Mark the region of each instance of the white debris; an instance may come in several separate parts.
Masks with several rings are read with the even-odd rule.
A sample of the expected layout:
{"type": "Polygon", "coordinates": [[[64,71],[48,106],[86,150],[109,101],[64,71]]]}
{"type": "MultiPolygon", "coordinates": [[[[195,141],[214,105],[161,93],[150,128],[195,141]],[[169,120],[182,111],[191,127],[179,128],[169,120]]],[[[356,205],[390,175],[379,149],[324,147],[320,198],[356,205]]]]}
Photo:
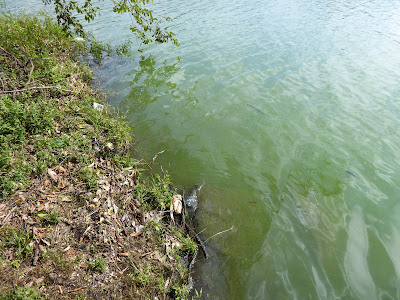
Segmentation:
{"type": "Polygon", "coordinates": [[[107,143],[106,144],[104,148],[105,151],[107,152],[111,152],[114,148],[113,144],[109,142],[107,143]]]}
{"type": "Polygon", "coordinates": [[[85,42],[85,39],[81,37],[75,37],[74,40],[78,42],[85,42]]]}
{"type": "Polygon", "coordinates": [[[104,110],[104,105],[94,102],[93,105],[94,109],[95,109],[101,112],[104,110]]]}
{"type": "Polygon", "coordinates": [[[175,195],[174,195],[172,199],[172,203],[173,211],[177,214],[181,214],[182,212],[182,196],[179,194],[175,195]]]}

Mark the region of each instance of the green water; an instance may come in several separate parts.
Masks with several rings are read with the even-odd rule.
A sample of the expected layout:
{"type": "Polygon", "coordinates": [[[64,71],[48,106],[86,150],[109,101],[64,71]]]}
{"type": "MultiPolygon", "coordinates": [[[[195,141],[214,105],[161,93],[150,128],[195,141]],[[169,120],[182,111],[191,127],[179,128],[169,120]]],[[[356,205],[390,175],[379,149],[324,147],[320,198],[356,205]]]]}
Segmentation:
{"type": "MultiPolygon", "coordinates": [[[[133,52],[133,57],[124,59],[108,58],[96,69],[97,83],[114,93],[110,101],[128,116],[134,127],[137,153],[149,161],[158,151],[168,150],[157,157],[155,167],[160,172],[160,166],[171,175],[176,184],[187,187],[204,182],[197,217],[199,231],[204,239],[233,226],[233,230],[218,235],[206,242],[211,259],[200,258],[194,269],[195,286],[213,299],[400,299],[400,118],[400,1],[382,1],[275,0],[267,1],[193,1],[171,0],[155,3],[154,9],[159,13],[173,17],[172,28],[181,44],[179,48],[169,45],[144,46],[142,53],[133,52]]],[[[111,14],[103,13],[101,20],[88,26],[98,37],[117,43],[130,36],[123,21],[117,19],[111,14]]]]}

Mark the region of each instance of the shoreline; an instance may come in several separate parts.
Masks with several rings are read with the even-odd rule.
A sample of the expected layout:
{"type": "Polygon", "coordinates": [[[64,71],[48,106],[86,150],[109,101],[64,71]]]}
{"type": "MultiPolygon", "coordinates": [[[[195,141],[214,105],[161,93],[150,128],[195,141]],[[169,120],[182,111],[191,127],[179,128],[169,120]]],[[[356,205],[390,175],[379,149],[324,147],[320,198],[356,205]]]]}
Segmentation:
{"type": "Polygon", "coordinates": [[[198,250],[196,242],[177,221],[182,217],[173,200],[179,195],[167,176],[146,177],[138,170],[139,162],[129,155],[132,136],[130,126],[105,103],[105,97],[91,88],[92,74],[88,67],[78,63],[79,53],[85,50],[84,46],[66,35],[54,22],[29,15],[7,16],[0,17],[0,65],[2,69],[0,87],[0,191],[0,274],[1,279],[0,294],[6,299],[40,299],[67,299],[86,298],[113,299],[188,299],[190,291],[190,268],[198,250]]]}

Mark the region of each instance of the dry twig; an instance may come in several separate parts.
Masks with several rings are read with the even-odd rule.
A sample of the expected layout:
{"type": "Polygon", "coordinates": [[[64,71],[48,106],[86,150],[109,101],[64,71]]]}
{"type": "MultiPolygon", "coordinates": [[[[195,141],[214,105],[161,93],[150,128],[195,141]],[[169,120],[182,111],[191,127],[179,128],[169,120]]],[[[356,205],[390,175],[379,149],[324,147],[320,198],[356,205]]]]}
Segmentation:
{"type": "Polygon", "coordinates": [[[85,286],[81,286],[81,287],[71,290],[68,291],[68,293],[76,292],[77,291],[81,290],[85,288],[85,286]]]}
{"type": "Polygon", "coordinates": [[[31,68],[28,76],[28,80],[25,86],[28,86],[29,85],[31,80],[31,76],[34,70],[34,66],[32,60],[32,58],[30,58],[29,61],[31,64],[31,68]]]}
{"type": "Polygon", "coordinates": [[[12,213],[16,208],[17,210],[17,206],[14,206],[9,212],[6,217],[2,220],[1,225],[1,226],[5,224],[12,213]]]}
{"type": "Polygon", "coordinates": [[[8,91],[0,91],[0,94],[3,94],[12,93],[25,91],[39,89],[56,89],[67,92],[73,93],[75,91],[65,89],[55,86],[47,86],[43,87],[32,87],[23,89],[8,91]]]}

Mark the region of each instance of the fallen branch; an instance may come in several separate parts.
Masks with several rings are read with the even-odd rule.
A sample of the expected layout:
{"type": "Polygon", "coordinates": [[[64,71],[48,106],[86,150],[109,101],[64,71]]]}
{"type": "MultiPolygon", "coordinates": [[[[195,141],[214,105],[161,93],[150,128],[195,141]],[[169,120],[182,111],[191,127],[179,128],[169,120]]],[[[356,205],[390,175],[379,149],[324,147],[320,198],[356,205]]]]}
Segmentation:
{"type": "Polygon", "coordinates": [[[46,86],[44,87],[32,87],[23,89],[8,91],[0,91],[0,94],[5,94],[10,93],[21,92],[30,90],[41,89],[56,89],[67,92],[73,93],[73,91],[71,90],[63,89],[59,87],[55,86],[46,86]]]}
{"type": "Polygon", "coordinates": [[[2,78],[0,76],[0,80],[2,85],[2,89],[3,91],[5,87],[4,86],[4,82],[2,78]]]}
{"type": "Polygon", "coordinates": [[[203,251],[205,257],[207,260],[209,256],[204,245],[202,241],[198,235],[195,235],[195,238],[196,240],[199,244],[203,251]]]}
{"type": "Polygon", "coordinates": [[[250,104],[246,104],[257,111],[262,114],[266,116],[268,116],[268,115],[259,109],[250,104]]]}

